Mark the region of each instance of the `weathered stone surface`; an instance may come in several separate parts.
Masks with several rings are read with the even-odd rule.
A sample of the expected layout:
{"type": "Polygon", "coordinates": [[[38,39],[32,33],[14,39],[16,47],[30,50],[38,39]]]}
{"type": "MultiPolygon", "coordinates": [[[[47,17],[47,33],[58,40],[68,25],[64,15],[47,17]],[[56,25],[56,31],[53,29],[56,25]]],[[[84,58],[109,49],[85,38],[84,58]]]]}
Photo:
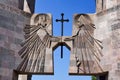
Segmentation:
{"type": "Polygon", "coordinates": [[[22,48],[18,53],[23,59],[23,60],[17,68],[16,70],[20,73],[20,72],[24,74],[25,73],[36,74],[40,73],[38,74],[45,74],[49,73],[49,74],[51,73],[52,75],[53,71],[53,64],[52,53],[53,47],[51,47],[52,42],[53,43],[51,40],[52,36],[52,19],[50,14],[33,14],[31,18],[31,24],[25,26],[24,29],[25,35],[24,33],[25,37],[25,43],[24,43],[22,48]],[[23,54],[27,54],[29,55],[25,57],[27,58],[24,58],[23,54]],[[29,61],[26,63],[24,62],[29,61]],[[50,46],[46,46],[49,45],[50,45],[50,46]],[[34,34],[31,34],[32,33],[34,34]],[[31,37],[33,38],[30,38],[31,37]],[[28,44],[29,43],[31,44],[28,44]],[[28,67],[25,67],[26,66],[28,67]]]}
{"type": "Polygon", "coordinates": [[[18,54],[17,52],[18,52],[21,47],[20,48],[20,44],[24,39],[23,32],[23,28],[25,24],[29,24],[30,23],[30,19],[31,15],[22,11],[17,8],[18,7],[18,3],[17,0],[0,0],[0,80],[12,80],[13,78],[13,70],[16,69],[16,68],[21,61],[21,59],[18,54]]]}
{"type": "Polygon", "coordinates": [[[16,7],[18,7],[18,0],[0,0],[0,3],[11,6],[16,7]]]}
{"type": "MultiPolygon", "coordinates": [[[[26,13],[27,12],[33,13],[34,11],[34,0],[26,0],[26,4],[28,5],[24,5],[24,0],[0,0],[0,80],[12,80],[12,78],[13,70],[16,69],[21,61],[21,59],[19,55],[17,53],[20,49],[21,48],[19,44],[24,40],[23,31],[22,32],[23,27],[27,24],[30,24],[30,19],[32,14],[26,13]]],[[[120,69],[119,71],[120,56],[119,52],[120,52],[120,11],[120,0],[95,0],[97,1],[97,11],[92,18],[95,24],[96,28],[96,29],[94,32],[94,37],[102,41],[103,48],[102,53],[103,51],[103,57],[99,60],[101,60],[100,63],[102,66],[104,70],[109,72],[108,80],[119,80],[120,78],[120,69]]],[[[71,53],[73,53],[72,50],[73,52],[72,42],[70,41],[64,41],[65,38],[69,38],[67,37],[62,37],[62,39],[61,41],[52,43],[52,47],[46,50],[46,54],[45,58],[49,60],[45,60],[45,66],[44,71],[47,73],[53,73],[53,57],[52,50],[59,46],[63,40],[64,45],[71,49],[71,53]]],[[[70,73],[76,73],[77,71],[75,64],[75,59],[73,54],[71,54],[70,59],[70,73]]],[[[73,35],[76,34],[76,30],[77,29],[73,28],[73,35]]],[[[50,34],[51,32],[51,27],[49,30],[50,34]]]]}
{"type": "MultiPolygon", "coordinates": [[[[103,73],[104,71],[104,69],[103,71],[99,61],[98,61],[97,65],[96,62],[95,55],[98,50],[93,47],[95,47],[96,46],[96,42],[93,39],[94,37],[93,36],[95,28],[93,28],[97,26],[94,26],[92,18],[93,20],[94,16],[94,15],[79,14],[75,14],[73,18],[74,18],[73,21],[74,19],[73,23],[74,21],[73,26],[73,30],[71,31],[73,31],[72,35],[74,36],[72,41],[73,43],[72,47],[73,45],[73,47],[71,51],[70,58],[69,74],[74,74],[81,75],[79,74],[83,75],[82,74],[86,75],[87,73],[87,75],[96,74],[103,73]],[[77,65],[78,64],[77,59],[78,57],[78,59],[80,63],[79,69],[77,65]],[[78,36],[77,40],[76,41],[75,37],[78,36]],[[94,48],[94,50],[92,53],[93,48],[94,48]],[[78,47],[75,46],[77,45],[78,47]],[[90,34],[91,36],[89,36],[90,34]],[[84,42],[85,40],[85,44],[84,42]],[[91,38],[92,37],[92,40],[91,38]],[[75,41],[77,42],[74,42],[75,41]]],[[[99,52],[97,53],[97,57],[100,57],[99,52]]],[[[97,38],[98,40],[101,38],[97,38]]]]}
{"type": "MultiPolygon", "coordinates": [[[[106,10],[102,10],[100,13],[101,15],[96,15],[95,24],[97,28],[97,30],[95,32],[95,37],[100,38],[102,35],[101,41],[102,39],[103,45],[103,51],[104,55],[101,60],[101,63],[105,70],[109,72],[108,80],[118,80],[120,79],[119,75],[118,77],[119,73],[119,69],[118,71],[119,65],[119,55],[120,57],[119,51],[120,49],[119,44],[120,46],[119,41],[120,38],[119,35],[120,30],[119,25],[120,27],[119,20],[119,7],[120,5],[118,0],[106,0],[105,6],[106,4],[106,10]],[[116,75],[117,73],[118,75],[116,75]],[[101,13],[102,11],[102,14],[101,13]]],[[[100,3],[99,4],[97,7],[99,7],[100,3]]],[[[99,14],[99,12],[97,13],[99,14]]]]}

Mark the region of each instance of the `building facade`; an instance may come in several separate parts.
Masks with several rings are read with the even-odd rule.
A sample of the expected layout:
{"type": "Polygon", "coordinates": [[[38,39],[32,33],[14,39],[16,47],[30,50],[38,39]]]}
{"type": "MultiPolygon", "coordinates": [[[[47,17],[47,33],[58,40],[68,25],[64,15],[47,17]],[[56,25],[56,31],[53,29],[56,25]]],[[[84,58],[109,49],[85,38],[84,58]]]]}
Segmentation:
{"type": "Polygon", "coordinates": [[[21,59],[19,55],[18,56],[18,51],[19,51],[21,47],[20,48],[20,44],[24,39],[23,27],[27,24],[30,24],[30,19],[32,15],[32,14],[34,11],[34,5],[33,5],[35,1],[33,0],[26,0],[28,1],[24,0],[0,0],[0,80],[13,80],[14,72],[14,70],[18,65],[21,61],[21,59]],[[29,3],[29,7],[28,9],[28,5],[29,3]],[[26,6],[26,10],[25,8],[26,6]]]}
{"type": "Polygon", "coordinates": [[[108,80],[120,80],[120,53],[119,55],[120,45],[119,43],[120,39],[120,34],[119,36],[120,32],[120,1],[118,0],[97,0],[96,5],[97,3],[96,7],[97,7],[95,16],[94,21],[96,26],[95,37],[101,40],[103,43],[102,42],[104,49],[103,47],[103,51],[102,51],[104,56],[101,59],[101,65],[103,66],[104,70],[108,71],[108,75],[106,75],[108,78],[108,80]]]}
{"type": "MultiPolygon", "coordinates": [[[[31,16],[33,15],[34,11],[35,4],[35,0],[0,0],[0,80],[16,80],[13,78],[18,78],[15,73],[14,68],[15,70],[21,61],[21,59],[19,55],[18,56],[18,51],[21,49],[20,44],[24,39],[23,27],[27,24],[30,24],[31,16]]],[[[103,67],[105,71],[109,71],[108,72],[107,74],[100,75],[98,76],[98,80],[120,80],[120,53],[119,55],[120,49],[120,0],[96,0],[96,12],[94,15],[93,19],[96,26],[95,35],[96,38],[100,39],[103,43],[103,52],[104,56],[101,58],[101,62],[100,63],[103,67]]],[[[26,80],[27,78],[26,74],[25,76],[21,76],[20,75],[19,80],[26,80]]]]}

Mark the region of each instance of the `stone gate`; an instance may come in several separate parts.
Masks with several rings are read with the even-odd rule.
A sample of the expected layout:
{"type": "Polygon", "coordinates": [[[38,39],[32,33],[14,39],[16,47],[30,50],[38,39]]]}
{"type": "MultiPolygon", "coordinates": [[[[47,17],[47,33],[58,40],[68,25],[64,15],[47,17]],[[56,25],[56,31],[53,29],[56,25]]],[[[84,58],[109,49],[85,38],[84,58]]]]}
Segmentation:
{"type": "MultiPolygon", "coordinates": [[[[35,2],[34,0],[13,0],[9,1],[7,0],[4,0],[0,1],[0,80],[18,80],[18,75],[21,74],[53,74],[53,60],[52,53],[55,48],[60,45],[64,45],[66,46],[71,50],[70,59],[69,74],[72,75],[93,75],[97,76],[100,80],[119,80],[120,78],[120,63],[119,44],[119,15],[120,1],[116,0],[112,1],[113,0],[96,0],[96,14],[75,14],[73,18],[74,18],[73,31],[72,36],[64,36],[56,37],[52,36],[52,16],[49,14],[34,14],[34,10],[35,2]],[[42,58],[37,59],[37,55],[35,53],[34,57],[30,58],[31,54],[25,56],[21,50],[27,48],[26,47],[22,48],[24,44],[26,43],[23,43],[21,48],[20,44],[25,41],[30,42],[25,40],[32,35],[25,35],[25,39],[24,36],[24,31],[22,30],[25,30],[26,34],[32,31],[27,29],[32,28],[30,29],[34,30],[40,26],[42,26],[41,30],[37,32],[40,38],[38,41],[46,39],[46,43],[38,43],[42,46],[43,50],[40,50],[40,52],[45,54],[41,56],[42,58]],[[37,65],[38,62],[42,63],[40,64],[42,65],[37,65]],[[79,43],[80,45],[75,44],[75,43],[79,43]],[[42,23],[40,19],[43,19],[42,23]],[[39,70],[38,66],[41,66],[39,70]],[[45,18],[45,22],[44,23],[44,18],[45,18]],[[42,61],[40,60],[38,59],[42,59],[42,61]],[[24,63],[27,62],[28,64],[24,63]],[[46,30],[44,28],[45,26],[46,30]],[[41,31],[44,30],[46,31],[41,31]]],[[[23,79],[23,75],[21,78],[23,79]]],[[[35,52],[30,52],[33,53],[35,52]]]]}

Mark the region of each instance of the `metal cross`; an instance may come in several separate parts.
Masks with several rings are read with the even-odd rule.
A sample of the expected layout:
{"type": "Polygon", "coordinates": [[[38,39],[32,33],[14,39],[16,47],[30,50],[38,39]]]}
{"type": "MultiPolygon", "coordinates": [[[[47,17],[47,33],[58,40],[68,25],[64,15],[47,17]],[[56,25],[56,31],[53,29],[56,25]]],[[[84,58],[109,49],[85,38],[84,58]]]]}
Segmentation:
{"type": "MultiPolygon", "coordinates": [[[[61,13],[61,17],[63,18],[59,19],[56,19],[56,22],[61,22],[61,38],[63,35],[63,23],[65,22],[69,22],[69,20],[68,19],[64,19],[64,13],[61,13]]],[[[61,44],[61,58],[63,58],[63,44],[61,44]]],[[[62,41],[61,40],[61,42],[62,42],[62,41]]]]}

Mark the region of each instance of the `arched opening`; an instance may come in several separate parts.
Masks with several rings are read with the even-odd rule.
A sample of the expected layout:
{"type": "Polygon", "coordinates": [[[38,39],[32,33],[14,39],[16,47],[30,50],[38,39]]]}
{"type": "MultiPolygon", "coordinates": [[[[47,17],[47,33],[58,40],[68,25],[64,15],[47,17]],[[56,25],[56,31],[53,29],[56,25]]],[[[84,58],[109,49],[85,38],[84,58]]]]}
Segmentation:
{"type": "MultiPolygon", "coordinates": [[[[54,10],[54,9],[50,9],[50,6],[49,9],[45,9],[41,7],[41,9],[46,10],[48,10],[47,14],[48,12],[51,13],[53,16],[53,22],[56,23],[54,22],[56,18],[58,18],[61,12],[65,12],[65,14],[67,14],[67,17],[72,17],[73,13],[88,13],[89,12],[90,14],[89,10],[88,12],[81,11],[83,12],[77,11],[76,12],[74,10],[76,9],[70,11],[74,11],[75,12],[73,12],[70,14],[68,14],[70,12],[66,12],[66,11],[62,9],[63,10],[58,9],[59,11],[58,12],[54,11],[54,10]],[[54,17],[54,13],[59,13],[55,16],[57,17],[54,17]],[[48,11],[51,10],[54,12],[52,12],[48,11]]],[[[72,28],[71,29],[73,28],[67,26],[71,26],[69,25],[65,25],[67,28],[63,31],[65,31],[65,33],[64,35],[68,34],[67,35],[71,35],[72,30],[71,32],[68,32],[68,29],[72,28]],[[70,33],[71,34],[69,34],[69,33],[70,33]]],[[[54,49],[54,50],[58,48],[57,47],[61,45],[62,44],[65,44],[63,45],[67,46],[68,49],[70,49],[65,43],[61,43],[59,44],[57,44],[55,48],[54,49]]],[[[58,33],[57,37],[61,31],[60,32],[60,28],[59,30],[58,28],[59,32],[57,30],[56,34],[53,35],[56,35],[58,33]]],[[[57,28],[62,25],[57,24],[55,26],[53,23],[54,27],[58,27],[57,28]]],[[[42,12],[43,13],[47,13],[43,11],[40,11],[40,14],[42,12]]],[[[44,2],[45,6],[47,6],[46,2],[45,4],[44,2]]],[[[70,23],[72,24],[72,19],[70,23]]],[[[58,6],[63,7],[61,5],[58,6]]],[[[69,6],[66,5],[68,8],[70,5],[69,6]]],[[[55,31],[57,29],[52,30],[55,31]]],[[[54,60],[57,61],[59,60],[54,60]]],[[[59,67],[61,68],[60,65],[59,67]]],[[[79,76],[78,78],[80,79],[79,76]]],[[[33,77],[32,79],[34,80],[33,77]]],[[[49,3],[48,1],[47,3],[49,3]]],[[[55,8],[55,6],[53,7],[55,8]]],[[[88,10],[87,8],[86,10],[88,10]]],[[[92,13],[94,12],[90,12],[92,13]]],[[[60,52],[59,50],[58,52],[60,52]]],[[[28,1],[29,0],[27,0],[27,1],[28,1]]],[[[39,5],[40,5],[40,4],[39,3],[39,5]]],[[[79,7],[79,6],[78,5],[78,7],[79,7]]],[[[39,8],[40,10],[40,7],[39,8]]],[[[36,13],[37,13],[37,12],[36,11],[36,13]]],[[[55,66],[54,67],[55,69],[55,66]]],[[[59,74],[59,76],[60,76],[60,75],[59,74]]],[[[67,75],[67,77],[68,77],[68,76],[67,75]]],[[[88,75],[88,77],[89,77],[89,76],[88,75]]],[[[74,79],[74,78],[73,77],[73,79],[74,79]]],[[[36,80],[36,79],[35,78],[35,80],[36,80]]],[[[84,78],[84,80],[85,80],[85,79],[84,78]]],[[[88,80],[88,79],[87,78],[87,80],[88,80]]]]}
{"type": "Polygon", "coordinates": [[[69,64],[70,54],[70,50],[65,46],[62,48],[64,49],[63,52],[63,57],[61,60],[61,52],[60,54],[61,49],[60,48],[62,47],[58,46],[54,51],[54,76],[56,80],[58,78],[56,77],[61,77],[61,79],[66,79],[66,76],[68,76],[69,64]]]}
{"type": "Polygon", "coordinates": [[[61,48],[60,46],[57,46],[53,53],[54,61],[54,75],[33,75],[31,80],[43,80],[41,79],[48,80],[54,80],[58,79],[67,80],[74,80],[72,79],[78,80],[82,80],[80,79],[87,80],[91,80],[91,76],[84,76],[86,75],[80,76],[69,76],[69,72],[68,74],[69,71],[69,69],[70,59],[69,61],[70,57],[70,50],[65,46],[63,47],[64,49],[63,54],[64,52],[63,56],[64,56],[61,60],[60,54],[61,56],[60,51],[61,53],[60,49],[61,51],[60,47],[61,48]]]}
{"type": "Polygon", "coordinates": [[[55,80],[59,78],[57,77],[61,77],[61,79],[65,79],[66,77],[67,75],[68,77],[68,72],[69,62],[70,56],[70,52],[68,48],[67,49],[65,45],[63,48],[64,48],[63,54],[64,52],[63,56],[64,56],[61,60],[60,53],[61,52],[60,49],[61,51],[59,44],[56,48],[55,50],[54,48],[53,55],[54,60],[53,58],[54,64],[54,75],[41,75],[43,76],[39,75],[33,75],[31,80],[40,80],[44,79],[49,80],[55,80]]]}
{"type": "MultiPolygon", "coordinates": [[[[36,0],[36,9],[35,13],[51,13],[53,18],[53,35],[56,36],[60,36],[61,32],[61,24],[59,23],[54,22],[56,21],[54,20],[59,19],[61,18],[60,14],[63,12],[65,14],[65,18],[67,18],[71,21],[69,23],[65,23],[64,26],[64,36],[71,36],[72,32],[72,20],[73,14],[77,13],[94,13],[95,11],[95,7],[92,7],[95,6],[95,2],[94,1],[92,6],[89,5],[89,2],[86,3],[86,1],[80,2],[82,1],[69,1],[69,2],[64,0],[56,1],[43,1],[43,2],[39,0],[36,0]],[[84,6],[87,5],[87,7],[84,6]],[[77,8],[80,7],[79,9],[77,8]],[[91,12],[90,11],[91,8],[91,12]],[[86,10],[83,10],[84,9],[86,10]]],[[[70,48],[64,43],[61,43],[57,44],[54,48],[55,52],[57,50],[55,49],[60,49],[59,45],[60,46],[61,44],[65,44],[63,45],[66,46],[70,51],[70,48]],[[59,48],[57,48],[58,46],[59,48]]],[[[69,73],[68,71],[67,74],[64,75],[67,75],[66,78],[63,79],[71,79],[69,78],[75,79],[73,78],[68,75],[69,73]]],[[[58,51],[59,53],[59,54],[56,54],[57,52],[53,55],[57,55],[57,56],[59,55],[60,60],[61,59],[60,62],[62,60],[61,57],[60,57],[60,52],[62,51],[58,51]]],[[[84,80],[91,80],[91,77],[89,76],[87,77],[86,75],[87,78],[85,79],[84,77],[84,80]]],[[[80,77],[76,76],[74,76],[78,79],[80,79],[80,77]]],[[[54,64],[54,69],[55,67],[56,66],[58,65],[56,64],[54,64]]],[[[59,78],[61,78],[61,75],[59,75],[59,78]]],[[[63,53],[65,56],[66,54],[66,53],[63,53]]],[[[59,66],[59,68],[63,67],[61,66],[59,66]]],[[[63,59],[65,58],[67,57],[63,57],[63,59]]],[[[60,69],[60,70],[62,71],[62,69],[60,69]]],[[[53,76],[56,77],[56,75],[53,76]]],[[[67,54],[68,55],[69,55],[71,54],[67,54]]],[[[54,60],[57,61],[59,60],[54,60]]],[[[94,0],[90,0],[92,1],[94,0]]],[[[69,70],[69,67],[68,68],[69,70]]]]}

